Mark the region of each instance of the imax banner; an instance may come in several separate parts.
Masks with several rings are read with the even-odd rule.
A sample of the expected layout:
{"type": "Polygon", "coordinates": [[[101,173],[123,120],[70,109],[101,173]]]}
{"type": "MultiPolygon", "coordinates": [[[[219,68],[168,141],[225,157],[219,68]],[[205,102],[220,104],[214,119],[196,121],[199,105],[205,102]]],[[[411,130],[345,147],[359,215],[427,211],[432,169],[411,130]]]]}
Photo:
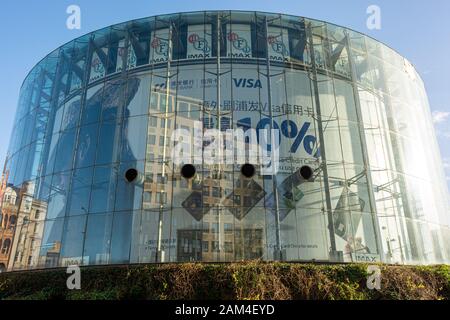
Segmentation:
{"type": "Polygon", "coordinates": [[[124,59],[126,52],[128,52],[127,57],[127,69],[131,69],[136,67],[137,61],[136,55],[134,50],[132,46],[130,45],[127,51],[126,49],[125,40],[121,40],[119,43],[117,55],[116,72],[120,72],[124,69],[123,68],[125,62],[124,59]]]}
{"type": "MultiPolygon", "coordinates": [[[[89,83],[100,79],[104,77],[105,77],[106,71],[105,65],[97,52],[94,52],[92,56],[91,65],[91,67],[89,79],[89,83]]],[[[108,52],[108,48],[102,48],[101,51],[102,51],[104,56],[106,57],[108,52]]]]}
{"type": "Polygon", "coordinates": [[[169,38],[169,30],[168,28],[162,29],[151,32],[150,49],[150,63],[156,63],[167,62],[169,58],[170,39],[169,38]]]}
{"type": "Polygon", "coordinates": [[[250,25],[240,24],[227,24],[226,29],[227,56],[227,57],[240,58],[252,58],[252,48],[251,29],[250,25]]]}
{"type": "Polygon", "coordinates": [[[211,29],[211,25],[188,25],[187,42],[187,59],[197,59],[210,58],[212,55],[212,44],[211,29]]]}
{"type": "Polygon", "coordinates": [[[289,61],[290,57],[288,30],[283,28],[273,27],[269,27],[268,30],[267,40],[267,44],[269,52],[269,58],[272,60],[284,62],[285,61],[289,61]]]}

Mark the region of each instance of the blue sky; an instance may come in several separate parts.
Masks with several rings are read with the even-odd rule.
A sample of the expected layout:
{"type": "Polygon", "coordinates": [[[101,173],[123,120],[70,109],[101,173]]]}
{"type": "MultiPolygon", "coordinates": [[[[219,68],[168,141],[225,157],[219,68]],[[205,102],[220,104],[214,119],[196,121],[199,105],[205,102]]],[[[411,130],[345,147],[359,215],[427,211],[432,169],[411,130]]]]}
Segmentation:
{"type": "Polygon", "coordinates": [[[43,0],[35,1],[15,0],[1,3],[0,12],[0,37],[1,41],[0,60],[0,162],[3,167],[8,145],[20,87],[23,80],[31,68],[48,53],[62,44],[81,35],[108,25],[132,19],[164,13],[214,9],[232,9],[255,10],[293,14],[324,20],[349,27],[367,34],[391,46],[413,63],[425,82],[434,116],[436,128],[448,182],[450,187],[450,28],[450,0],[343,0],[339,1],[335,0],[228,0],[224,1],[210,0],[181,1],[177,0],[128,0],[124,1],[110,0],[52,0],[43,0]],[[366,8],[373,3],[381,8],[382,30],[368,30],[366,26],[366,8]],[[81,7],[81,30],[67,30],[66,25],[66,9],[71,3],[81,7]]]}

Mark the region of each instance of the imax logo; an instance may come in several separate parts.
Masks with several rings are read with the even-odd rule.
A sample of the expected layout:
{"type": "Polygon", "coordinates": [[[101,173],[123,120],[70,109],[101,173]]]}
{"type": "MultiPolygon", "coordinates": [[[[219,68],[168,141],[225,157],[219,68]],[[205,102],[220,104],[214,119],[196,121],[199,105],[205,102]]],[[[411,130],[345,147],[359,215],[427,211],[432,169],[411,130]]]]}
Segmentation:
{"type": "Polygon", "coordinates": [[[152,40],[151,45],[151,46],[157,54],[165,56],[168,56],[169,44],[170,43],[166,40],[158,37],[156,37],[152,40]]]}
{"type": "Polygon", "coordinates": [[[262,85],[260,80],[258,79],[237,78],[233,78],[233,82],[236,87],[241,88],[258,88],[262,89],[262,85]]]}

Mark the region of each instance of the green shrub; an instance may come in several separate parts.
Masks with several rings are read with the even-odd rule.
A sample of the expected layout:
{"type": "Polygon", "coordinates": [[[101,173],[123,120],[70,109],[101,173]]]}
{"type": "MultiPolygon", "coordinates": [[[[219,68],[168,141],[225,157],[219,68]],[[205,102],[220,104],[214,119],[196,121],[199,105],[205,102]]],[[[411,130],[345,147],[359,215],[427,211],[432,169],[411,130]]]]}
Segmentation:
{"type": "Polygon", "coordinates": [[[366,285],[367,277],[367,264],[304,264],[253,261],[243,263],[219,264],[221,263],[207,264],[197,263],[92,267],[81,267],[81,290],[67,290],[66,285],[67,275],[65,269],[6,273],[0,274],[0,299],[26,299],[39,300],[56,299],[79,300],[130,300],[149,299],[162,300],[193,299],[254,300],[263,299],[276,300],[299,299],[332,300],[397,299],[416,299],[433,300],[450,298],[450,267],[445,265],[439,266],[393,266],[381,265],[381,290],[369,290],[366,285]]]}

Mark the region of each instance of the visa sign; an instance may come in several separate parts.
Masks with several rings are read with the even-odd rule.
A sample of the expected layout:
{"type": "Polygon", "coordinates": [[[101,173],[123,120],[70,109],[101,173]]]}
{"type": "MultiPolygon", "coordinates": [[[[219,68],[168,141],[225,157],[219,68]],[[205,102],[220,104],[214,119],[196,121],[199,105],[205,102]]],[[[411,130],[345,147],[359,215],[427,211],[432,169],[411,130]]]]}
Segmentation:
{"type": "Polygon", "coordinates": [[[262,85],[260,80],[259,79],[245,78],[233,78],[233,82],[235,86],[235,87],[242,88],[258,88],[262,89],[262,85]]]}

